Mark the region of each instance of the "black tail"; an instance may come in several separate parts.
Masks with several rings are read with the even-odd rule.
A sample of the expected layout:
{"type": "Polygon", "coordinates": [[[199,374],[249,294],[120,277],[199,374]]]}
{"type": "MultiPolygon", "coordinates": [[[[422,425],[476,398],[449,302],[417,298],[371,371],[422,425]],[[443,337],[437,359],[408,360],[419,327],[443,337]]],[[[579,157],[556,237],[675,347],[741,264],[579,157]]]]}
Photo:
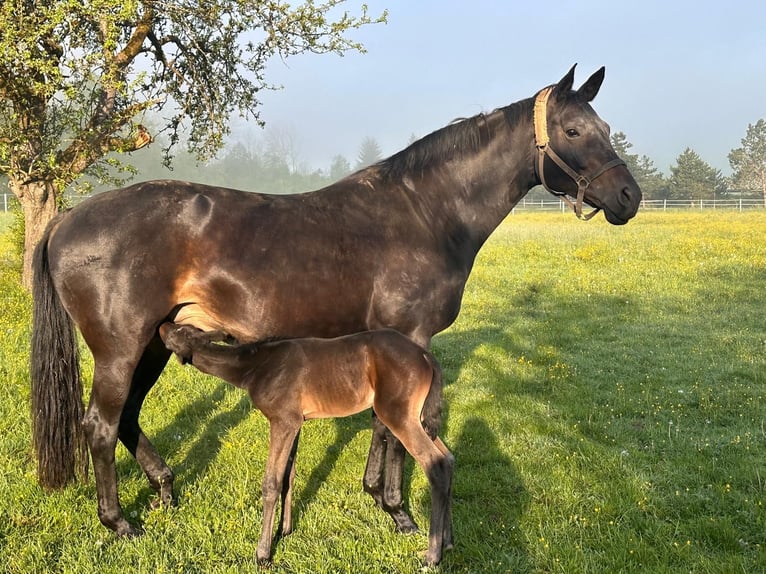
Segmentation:
{"type": "Polygon", "coordinates": [[[83,478],[87,475],[88,456],[85,439],[81,423],[84,415],[82,382],[80,377],[78,344],[73,322],[62,305],[52,281],[48,260],[48,238],[57,220],[53,220],[35,250],[33,258],[33,326],[31,350],[31,381],[33,441],[38,463],[38,479],[41,485],[49,489],[59,488],[76,479],[79,473],[83,478]]]}
{"type": "Polygon", "coordinates": [[[429,436],[433,439],[439,434],[442,420],[442,390],[443,384],[441,367],[435,358],[428,351],[424,355],[430,364],[433,371],[432,382],[423,407],[421,415],[423,426],[429,436]]]}

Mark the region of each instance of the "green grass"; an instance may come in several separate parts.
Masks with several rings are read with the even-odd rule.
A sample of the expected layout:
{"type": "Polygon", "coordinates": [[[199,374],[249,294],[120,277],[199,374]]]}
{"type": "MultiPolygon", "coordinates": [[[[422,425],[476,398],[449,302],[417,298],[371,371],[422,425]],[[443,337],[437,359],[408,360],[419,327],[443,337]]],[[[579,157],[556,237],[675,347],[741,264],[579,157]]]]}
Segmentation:
{"type": "MultiPolygon", "coordinates": [[[[561,213],[511,215],[483,249],[468,285],[459,321],[435,339],[433,348],[446,373],[444,438],[457,457],[454,497],[455,549],[446,555],[441,572],[573,572],[745,573],[766,571],[766,312],[766,213],[642,213],[626,227],[611,227],[600,218],[585,224],[561,213]]],[[[18,288],[17,263],[5,232],[0,238],[0,372],[4,383],[0,389],[0,568],[12,572],[256,572],[254,553],[260,529],[260,485],[266,453],[267,425],[241,392],[173,363],[152,392],[143,411],[142,425],[177,473],[178,508],[150,512],[152,493],[136,464],[121,446],[118,450],[119,489],[126,514],[145,525],[147,535],[132,541],[117,540],[97,522],[93,481],[47,495],[36,484],[29,437],[28,380],[29,297],[18,288]]],[[[313,421],[304,425],[296,482],[296,532],[276,544],[272,572],[417,572],[427,543],[425,535],[401,536],[360,489],[370,432],[367,414],[335,421],[313,421]]],[[[408,463],[406,493],[417,522],[428,527],[429,495],[423,472],[408,463]]],[[[86,352],[82,368],[88,378],[93,367],[86,352]]]]}

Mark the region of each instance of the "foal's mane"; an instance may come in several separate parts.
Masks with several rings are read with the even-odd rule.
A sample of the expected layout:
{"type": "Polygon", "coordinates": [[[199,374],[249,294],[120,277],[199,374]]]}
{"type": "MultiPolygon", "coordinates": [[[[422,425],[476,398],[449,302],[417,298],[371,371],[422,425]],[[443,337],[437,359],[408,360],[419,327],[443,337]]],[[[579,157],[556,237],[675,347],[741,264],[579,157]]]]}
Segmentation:
{"type": "Polygon", "coordinates": [[[446,126],[433,132],[414,142],[404,149],[373,165],[384,179],[398,179],[408,174],[421,172],[431,167],[452,159],[469,156],[478,152],[490,142],[490,118],[501,112],[504,116],[506,129],[514,129],[522,119],[529,115],[529,100],[523,100],[502,108],[487,113],[480,113],[470,118],[458,118],[446,126]]]}

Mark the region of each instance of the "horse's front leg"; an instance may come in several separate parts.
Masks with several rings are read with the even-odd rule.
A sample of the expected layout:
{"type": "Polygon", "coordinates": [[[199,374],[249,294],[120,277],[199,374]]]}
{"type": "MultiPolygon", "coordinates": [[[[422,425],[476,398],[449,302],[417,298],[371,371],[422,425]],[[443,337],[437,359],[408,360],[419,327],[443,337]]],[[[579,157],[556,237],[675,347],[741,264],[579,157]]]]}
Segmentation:
{"type": "Polygon", "coordinates": [[[155,337],[144,352],[133,376],[130,392],[121,417],[118,437],[135,458],[145,474],[151,486],[158,493],[159,498],[152,502],[152,507],[163,506],[167,507],[175,504],[173,489],[174,476],[172,471],[142,431],[138,422],[140,411],[147,394],[156,382],[168,360],[170,353],[164,346],[159,338],[155,337]]]}
{"type": "Polygon", "coordinates": [[[402,484],[405,449],[400,442],[373,413],[372,421],[373,425],[373,431],[363,483],[364,488],[381,508],[388,513],[395,522],[397,531],[407,533],[418,531],[418,526],[403,508],[402,484]]]}

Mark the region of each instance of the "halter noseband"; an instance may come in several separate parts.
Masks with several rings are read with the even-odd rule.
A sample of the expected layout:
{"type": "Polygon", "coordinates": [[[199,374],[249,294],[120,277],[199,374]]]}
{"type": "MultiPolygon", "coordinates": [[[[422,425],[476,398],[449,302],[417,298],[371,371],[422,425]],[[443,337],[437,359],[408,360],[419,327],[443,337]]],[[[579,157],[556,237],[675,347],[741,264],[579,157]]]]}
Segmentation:
{"type": "Polygon", "coordinates": [[[537,155],[536,170],[545,189],[571,206],[579,219],[588,220],[599,212],[601,208],[596,208],[590,214],[582,215],[582,208],[585,192],[594,180],[610,169],[625,164],[623,160],[617,158],[604,164],[589,177],[578,173],[564,162],[549,145],[550,140],[547,129],[547,102],[553,88],[549,86],[540,92],[535,99],[533,117],[537,155]],[[552,189],[546,182],[544,172],[544,160],[546,155],[565,173],[577,184],[578,190],[575,204],[568,198],[566,193],[552,189]]]}

